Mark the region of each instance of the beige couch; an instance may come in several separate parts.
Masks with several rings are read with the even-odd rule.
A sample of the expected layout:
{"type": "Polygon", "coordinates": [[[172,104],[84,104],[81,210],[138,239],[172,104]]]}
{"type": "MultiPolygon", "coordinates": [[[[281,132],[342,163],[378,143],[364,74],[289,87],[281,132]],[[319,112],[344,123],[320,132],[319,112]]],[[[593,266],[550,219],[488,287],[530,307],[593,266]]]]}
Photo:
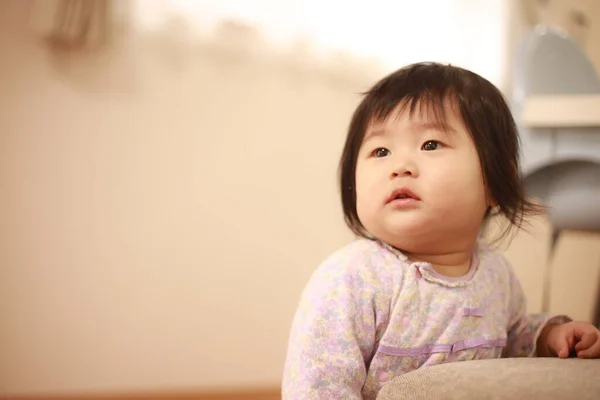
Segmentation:
{"type": "Polygon", "coordinates": [[[593,360],[544,358],[512,358],[458,362],[422,368],[393,379],[379,392],[377,400],[506,400],[572,400],[600,400],[600,359],[593,360]]]}

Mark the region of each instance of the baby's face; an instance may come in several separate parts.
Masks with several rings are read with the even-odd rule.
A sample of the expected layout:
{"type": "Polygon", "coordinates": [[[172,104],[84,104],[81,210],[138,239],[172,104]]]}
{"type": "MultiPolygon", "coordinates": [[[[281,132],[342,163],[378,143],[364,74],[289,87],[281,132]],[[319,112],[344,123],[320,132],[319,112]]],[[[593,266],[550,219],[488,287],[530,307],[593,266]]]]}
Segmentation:
{"type": "Polygon", "coordinates": [[[374,236],[400,249],[410,253],[451,251],[472,245],[478,234],[487,206],[486,193],[477,151],[460,117],[451,105],[446,105],[446,130],[441,129],[418,108],[412,116],[406,111],[400,113],[394,112],[382,123],[374,123],[368,128],[358,156],[356,172],[357,213],[364,227],[374,236]]]}

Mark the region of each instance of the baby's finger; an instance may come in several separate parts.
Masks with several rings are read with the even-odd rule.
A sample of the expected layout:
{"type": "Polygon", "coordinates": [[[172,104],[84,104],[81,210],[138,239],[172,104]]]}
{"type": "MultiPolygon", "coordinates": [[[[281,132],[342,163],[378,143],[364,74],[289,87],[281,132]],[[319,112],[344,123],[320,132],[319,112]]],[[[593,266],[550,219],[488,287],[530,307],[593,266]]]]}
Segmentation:
{"type": "Polygon", "coordinates": [[[570,351],[573,349],[574,349],[574,342],[575,338],[574,335],[570,334],[569,334],[567,338],[569,352],[570,351]]]}
{"type": "Polygon", "coordinates": [[[577,351],[589,349],[592,345],[597,342],[599,338],[598,337],[597,331],[592,331],[590,332],[584,332],[581,337],[581,339],[575,346],[575,350],[577,351]]]}
{"type": "Polygon", "coordinates": [[[557,357],[562,358],[569,358],[570,348],[569,342],[573,343],[572,342],[572,335],[563,336],[556,339],[555,343],[550,344],[551,349],[556,353],[557,357]]]}
{"type": "Polygon", "coordinates": [[[585,350],[582,350],[577,352],[577,356],[580,358],[599,358],[600,356],[600,335],[596,334],[597,338],[596,342],[591,345],[593,346],[591,346],[585,350]]]}

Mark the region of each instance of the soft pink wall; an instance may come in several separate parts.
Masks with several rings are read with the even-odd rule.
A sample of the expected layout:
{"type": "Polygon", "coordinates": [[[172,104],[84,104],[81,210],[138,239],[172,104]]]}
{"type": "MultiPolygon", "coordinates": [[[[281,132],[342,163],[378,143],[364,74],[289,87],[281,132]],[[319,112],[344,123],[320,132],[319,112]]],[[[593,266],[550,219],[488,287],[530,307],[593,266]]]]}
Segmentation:
{"type": "Polygon", "coordinates": [[[306,69],[283,57],[271,62],[201,44],[185,51],[169,44],[166,38],[143,39],[99,59],[52,59],[38,39],[25,29],[27,6],[19,1],[3,1],[0,7],[0,343],[0,393],[167,387],[278,385],[289,327],[300,291],[317,262],[350,239],[342,221],[335,182],[336,166],[346,125],[363,85],[335,79],[323,71],[306,69]]]}

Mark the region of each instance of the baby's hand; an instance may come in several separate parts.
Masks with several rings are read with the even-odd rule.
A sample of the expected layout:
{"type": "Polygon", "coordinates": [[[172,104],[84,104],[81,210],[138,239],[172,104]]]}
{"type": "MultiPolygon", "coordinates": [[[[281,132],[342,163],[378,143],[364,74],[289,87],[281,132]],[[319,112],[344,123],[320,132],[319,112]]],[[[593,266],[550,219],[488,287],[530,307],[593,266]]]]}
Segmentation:
{"type": "Polygon", "coordinates": [[[560,358],[567,358],[574,351],[579,358],[600,358],[600,331],[593,325],[587,322],[579,322],[573,321],[567,323],[547,326],[548,331],[545,336],[545,344],[549,350],[560,358]]]}

